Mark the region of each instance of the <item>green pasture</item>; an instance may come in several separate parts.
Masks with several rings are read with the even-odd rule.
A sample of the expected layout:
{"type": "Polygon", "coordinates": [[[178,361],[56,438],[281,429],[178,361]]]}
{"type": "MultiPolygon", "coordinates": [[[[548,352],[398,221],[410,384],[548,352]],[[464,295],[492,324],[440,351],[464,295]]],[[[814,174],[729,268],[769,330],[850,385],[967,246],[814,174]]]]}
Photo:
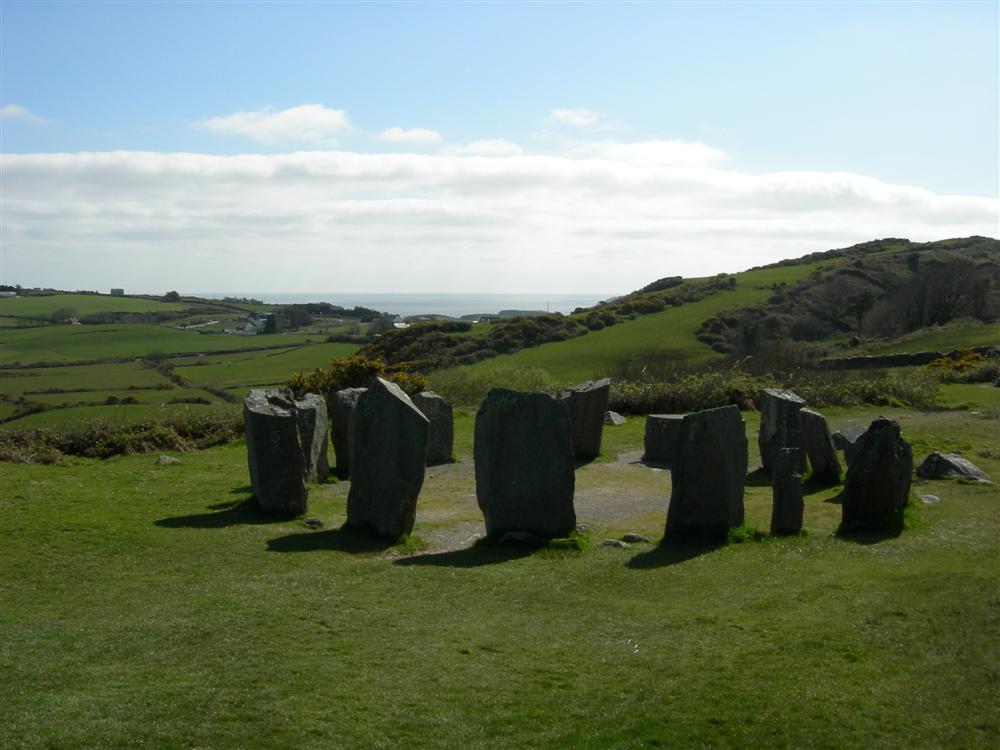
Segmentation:
{"type": "Polygon", "coordinates": [[[203,358],[178,360],[174,370],[195,384],[225,388],[241,385],[252,385],[275,382],[287,382],[292,373],[328,366],[331,358],[349,358],[360,348],[357,344],[329,343],[288,349],[207,356],[203,358]]]}
{"type": "Polygon", "coordinates": [[[889,342],[875,342],[865,348],[865,354],[885,354],[930,351],[950,352],[956,348],[1000,345],[1000,322],[986,324],[975,321],[960,321],[962,322],[928,331],[920,331],[889,342]]]}
{"type": "Polygon", "coordinates": [[[66,408],[55,408],[26,416],[0,426],[1,430],[21,430],[25,429],[69,427],[89,422],[101,422],[114,423],[143,421],[169,415],[174,416],[188,413],[199,414],[210,414],[238,410],[240,406],[223,402],[204,392],[183,390],[185,391],[163,392],[170,396],[159,400],[149,397],[136,396],[141,399],[139,404],[111,405],[73,406],[66,408]],[[168,404],[168,398],[183,397],[189,394],[213,400],[210,405],[194,404],[168,404]]]}
{"type": "Polygon", "coordinates": [[[11,298],[0,298],[0,316],[10,316],[46,318],[61,308],[71,308],[80,316],[105,312],[142,313],[164,311],[183,311],[189,306],[185,303],[170,303],[146,299],[104,295],[56,294],[47,296],[22,296],[11,298]]]}
{"type": "Polygon", "coordinates": [[[53,389],[66,390],[84,388],[95,390],[125,390],[132,385],[147,388],[169,383],[160,373],[142,366],[137,362],[23,369],[19,368],[0,369],[0,394],[16,395],[53,389]]]}
{"type": "MultiPolygon", "coordinates": [[[[642,418],[606,430],[602,459],[577,469],[576,508],[592,544],[582,552],[493,548],[473,543],[482,530],[470,457],[473,414],[463,410],[456,418],[459,463],[427,469],[412,540],[394,548],[342,529],[349,482],[313,487],[309,512],[324,528],[259,516],[249,503],[245,448],[242,443],[179,456],[181,464],[157,467],[151,454],[98,460],[66,459],[53,466],[0,464],[0,633],[0,747],[422,748],[871,747],[994,747],[1000,730],[997,594],[1000,589],[1000,499],[996,488],[941,481],[915,483],[913,495],[936,494],[938,504],[916,502],[901,535],[837,538],[836,488],[806,486],[805,536],[711,547],[660,545],[671,475],[634,462],[641,448],[642,418]],[[654,542],[617,550],[600,544],[627,531],[647,534],[654,542]]],[[[919,461],[931,448],[960,448],[989,474],[1000,478],[1000,432],[996,416],[893,410],[919,461]]],[[[748,524],[767,529],[771,488],[751,480],[746,497],[748,524]]],[[[831,419],[868,421],[878,409],[838,410],[831,419]]],[[[755,462],[754,420],[747,420],[752,466],[755,462]]]]}

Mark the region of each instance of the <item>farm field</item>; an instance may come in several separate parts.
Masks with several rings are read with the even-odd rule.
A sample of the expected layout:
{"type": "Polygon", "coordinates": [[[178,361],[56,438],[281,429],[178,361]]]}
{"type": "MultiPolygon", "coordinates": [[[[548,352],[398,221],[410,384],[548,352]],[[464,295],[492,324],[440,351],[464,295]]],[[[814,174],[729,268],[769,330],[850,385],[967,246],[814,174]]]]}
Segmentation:
{"type": "Polygon", "coordinates": [[[141,313],[163,311],[177,312],[185,309],[190,305],[179,302],[166,302],[141,298],[119,297],[104,295],[60,294],[37,296],[21,296],[10,298],[0,298],[0,316],[13,316],[25,318],[47,318],[56,311],[62,308],[69,308],[80,316],[102,312],[131,313],[141,313]]]}
{"type": "Polygon", "coordinates": [[[262,352],[253,352],[208,356],[194,360],[182,358],[174,361],[176,372],[195,384],[208,385],[221,388],[230,388],[235,386],[267,384],[277,382],[286,382],[293,372],[310,370],[327,365],[332,357],[349,358],[359,349],[358,344],[330,343],[262,352]]]}
{"type": "Polygon", "coordinates": [[[888,342],[877,342],[865,348],[867,354],[887,354],[926,351],[948,352],[958,348],[996,345],[1000,344],[1000,322],[987,324],[964,321],[961,325],[947,326],[935,331],[913,334],[888,342]]]}
{"type": "MultiPolygon", "coordinates": [[[[0,486],[17,488],[0,496],[0,565],[12,574],[0,580],[0,627],[3,631],[0,742],[3,747],[181,745],[218,748],[298,746],[543,747],[757,746],[800,747],[988,747],[1000,731],[996,649],[1000,514],[996,487],[918,481],[913,494],[937,494],[939,504],[915,503],[906,529],[896,537],[840,538],[832,535],[841,515],[834,487],[807,487],[805,535],[708,548],[660,545],[671,474],[637,464],[644,420],[606,428],[602,457],[577,470],[576,508],[591,543],[583,552],[508,549],[474,545],[482,530],[471,463],[473,413],[456,415],[457,464],[428,468],[413,538],[394,548],[342,530],[348,481],[313,488],[309,512],[324,528],[260,517],[250,506],[243,444],[180,455],[177,466],[156,466],[150,454],[98,460],[68,458],[53,466],[0,464],[0,486]],[[599,544],[627,532],[644,533],[655,542],[617,550],[599,544]]],[[[994,477],[1000,475],[999,389],[984,390],[983,412],[892,410],[919,461],[932,448],[960,449],[994,477]]],[[[748,526],[767,529],[771,488],[750,481],[746,498],[748,526]]],[[[870,420],[884,408],[828,410],[831,423],[870,420]]],[[[755,419],[746,415],[752,468],[756,463],[755,419]]]]}

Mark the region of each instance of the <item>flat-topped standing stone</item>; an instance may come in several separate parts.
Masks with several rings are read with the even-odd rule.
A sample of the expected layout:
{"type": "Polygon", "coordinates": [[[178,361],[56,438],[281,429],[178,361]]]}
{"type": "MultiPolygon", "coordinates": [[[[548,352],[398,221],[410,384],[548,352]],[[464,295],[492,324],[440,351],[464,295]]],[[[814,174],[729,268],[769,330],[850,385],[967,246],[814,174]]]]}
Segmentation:
{"type": "Polygon", "coordinates": [[[347,523],[352,526],[366,526],[383,538],[394,541],[411,531],[414,523],[417,499],[424,479],[429,421],[398,386],[380,378],[375,378],[357,401],[351,458],[351,485],[348,496],[347,523]]]}
{"type": "Polygon", "coordinates": [[[493,536],[508,531],[523,531],[546,537],[564,536],[576,528],[576,520],[573,499],[575,483],[574,460],[569,413],[565,402],[543,393],[525,393],[502,389],[491,389],[482,401],[475,420],[474,450],[477,500],[484,517],[487,534],[493,536]]]}
{"type": "Polygon", "coordinates": [[[833,433],[831,437],[834,447],[843,451],[846,466],[849,470],[857,451],[857,441],[864,434],[866,427],[850,420],[839,430],[833,433]]]}
{"type": "Polygon", "coordinates": [[[296,515],[307,511],[306,460],[301,440],[296,405],[289,391],[251,390],[244,402],[244,420],[249,472],[252,490],[261,511],[273,515],[296,515]]]}
{"type": "Polygon", "coordinates": [[[738,407],[730,405],[686,415],[683,420],[672,469],[672,491],[667,514],[666,535],[674,537],[694,536],[722,536],[729,528],[741,525],[744,520],[744,487],[747,468],[747,442],[744,423],[738,407]]]}
{"type": "Polygon", "coordinates": [[[599,456],[604,420],[604,415],[607,410],[610,396],[610,380],[606,378],[596,381],[589,381],[573,386],[562,393],[560,397],[567,405],[570,417],[574,455],[579,459],[591,459],[599,456]]]}
{"type": "Polygon", "coordinates": [[[453,410],[451,405],[442,397],[431,391],[425,391],[414,396],[412,400],[417,407],[429,420],[429,430],[427,454],[426,461],[428,465],[453,461],[453,410]]]}
{"type": "Polygon", "coordinates": [[[805,455],[798,415],[799,410],[805,405],[805,401],[791,391],[776,389],[763,389],[759,395],[760,407],[760,426],[758,436],[758,444],[762,468],[770,472],[778,451],[782,447],[791,447],[800,449],[800,473],[805,471],[805,455]]]}
{"type": "Polygon", "coordinates": [[[355,412],[358,400],[367,388],[347,388],[335,392],[329,397],[328,404],[330,410],[329,415],[331,426],[331,436],[337,463],[337,475],[343,479],[350,477],[352,435],[355,417],[355,412]]]}
{"type": "Polygon", "coordinates": [[[770,531],[772,535],[795,535],[801,532],[804,508],[802,488],[802,476],[798,471],[801,459],[796,448],[783,448],[778,451],[772,471],[772,511],[770,531]]]}
{"type": "Polygon", "coordinates": [[[842,529],[848,529],[853,526],[875,520],[900,510],[906,505],[909,494],[913,467],[912,452],[909,445],[902,439],[898,422],[880,416],[857,441],[855,457],[848,467],[842,494],[842,529]]]}
{"type": "Polygon", "coordinates": [[[798,411],[802,435],[802,440],[811,466],[813,478],[829,480],[835,482],[839,482],[841,477],[841,467],[829,431],[825,417],[821,414],[807,408],[803,408],[798,411]]]}
{"type": "Polygon", "coordinates": [[[646,419],[644,437],[644,451],[642,460],[646,462],[672,464],[685,415],[681,414],[649,414],[646,419]]]}
{"type": "Polygon", "coordinates": [[[987,475],[977,466],[959,454],[933,452],[926,457],[916,471],[918,477],[926,479],[953,478],[972,481],[982,484],[991,484],[987,475]]]}
{"type": "Polygon", "coordinates": [[[329,475],[328,442],[328,420],[325,400],[317,394],[307,394],[301,399],[295,401],[299,429],[305,461],[306,477],[308,481],[324,483],[329,475]]]}

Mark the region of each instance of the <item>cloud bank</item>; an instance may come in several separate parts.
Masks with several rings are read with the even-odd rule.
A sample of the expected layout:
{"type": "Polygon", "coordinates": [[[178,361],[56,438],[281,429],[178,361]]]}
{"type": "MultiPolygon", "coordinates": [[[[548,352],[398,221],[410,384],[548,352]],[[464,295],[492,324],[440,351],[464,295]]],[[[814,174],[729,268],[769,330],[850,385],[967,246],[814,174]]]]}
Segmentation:
{"type": "MultiPolygon", "coordinates": [[[[153,290],[227,291],[480,292],[498,291],[623,293],[666,275],[694,276],[728,271],[880,237],[898,236],[920,241],[975,234],[997,236],[1000,200],[946,195],[843,172],[784,172],[749,174],[723,168],[724,154],[704,144],[669,141],[588,144],[560,154],[526,154],[507,141],[483,141],[455,151],[433,154],[314,151],[267,155],[216,156],[188,153],[125,152],[1,155],[0,164],[6,193],[0,233],[4,249],[5,283],[101,289],[114,286],[153,290]]],[[[262,117],[244,121],[273,137],[285,127],[259,126],[262,117]]]]}
{"type": "Polygon", "coordinates": [[[29,111],[26,107],[13,103],[9,103],[0,108],[0,119],[15,119],[38,124],[46,122],[45,118],[37,115],[29,111]]]}
{"type": "Polygon", "coordinates": [[[322,143],[331,142],[351,127],[346,111],[339,109],[331,109],[319,104],[305,104],[279,111],[267,108],[251,112],[239,112],[228,115],[208,118],[195,123],[195,127],[220,134],[241,135],[261,143],[290,142],[322,143]]]}
{"type": "Polygon", "coordinates": [[[437,131],[423,128],[404,129],[399,127],[393,127],[382,131],[376,138],[381,141],[391,143],[434,144],[444,141],[442,137],[437,131]]]}

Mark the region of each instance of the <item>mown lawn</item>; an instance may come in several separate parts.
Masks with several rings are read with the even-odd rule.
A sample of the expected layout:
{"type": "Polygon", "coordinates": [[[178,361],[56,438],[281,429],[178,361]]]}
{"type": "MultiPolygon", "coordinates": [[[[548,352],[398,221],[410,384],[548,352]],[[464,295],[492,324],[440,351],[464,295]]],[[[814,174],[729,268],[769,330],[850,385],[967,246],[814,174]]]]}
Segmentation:
{"type": "MultiPolygon", "coordinates": [[[[842,539],[833,535],[839,516],[835,488],[808,487],[805,536],[708,548],[644,545],[612,550],[599,541],[633,530],[660,540],[670,475],[632,462],[641,446],[642,418],[605,432],[604,457],[577,470],[577,518],[590,526],[591,547],[582,552],[497,550],[471,544],[481,530],[470,457],[473,414],[460,411],[456,421],[458,464],[429,468],[409,553],[342,531],[347,482],[314,488],[309,511],[325,528],[263,518],[242,504],[248,497],[245,448],[240,444],[184,455],[177,466],[156,466],[151,455],[103,461],[69,459],[52,466],[0,465],[0,718],[1,747],[423,747],[564,748],[730,746],[805,747],[994,747],[1000,731],[1000,499],[996,487],[926,481],[913,492],[940,496],[937,505],[916,504],[906,531],[886,538],[842,539]]],[[[1000,433],[995,399],[987,398],[980,413],[894,411],[919,460],[933,447],[960,447],[992,476],[1000,478],[1000,433]]],[[[747,493],[747,523],[766,529],[771,490],[752,481],[747,493]]],[[[833,426],[850,417],[867,422],[879,409],[831,411],[833,426]]],[[[747,414],[753,466],[756,422],[747,414]]]]}

